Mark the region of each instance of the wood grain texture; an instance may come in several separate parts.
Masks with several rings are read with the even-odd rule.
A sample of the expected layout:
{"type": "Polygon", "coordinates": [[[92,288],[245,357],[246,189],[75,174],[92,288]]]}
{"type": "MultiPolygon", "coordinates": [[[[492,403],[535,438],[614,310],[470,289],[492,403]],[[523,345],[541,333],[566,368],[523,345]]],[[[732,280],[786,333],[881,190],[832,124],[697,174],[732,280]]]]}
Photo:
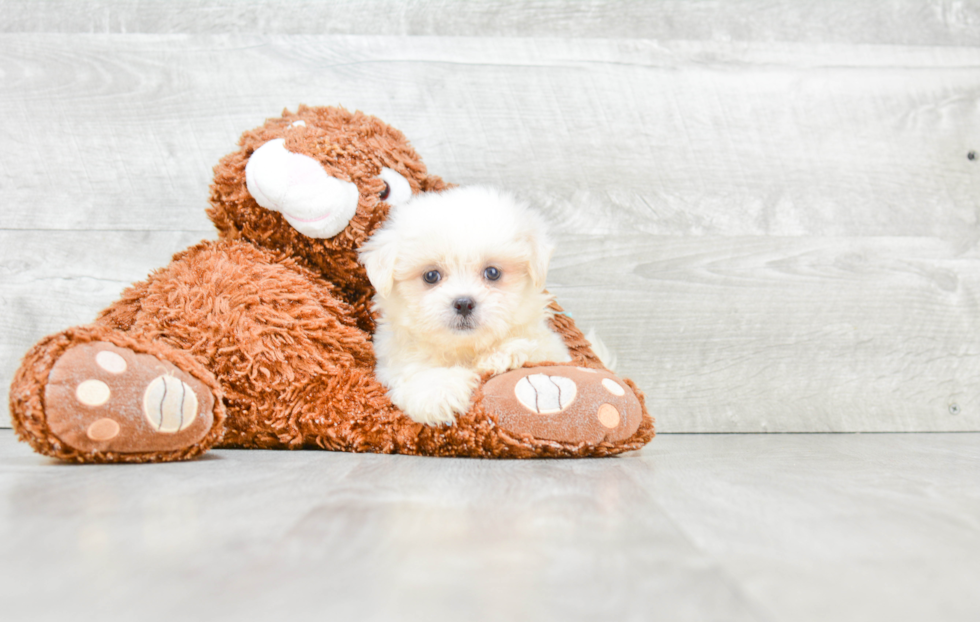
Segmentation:
{"type": "Polygon", "coordinates": [[[108,466],[57,467],[3,430],[0,434],[0,534],[0,596],[6,621],[41,622],[71,619],[126,620],[223,620],[514,621],[815,621],[972,622],[980,615],[980,529],[975,518],[980,508],[980,435],[664,435],[638,453],[612,459],[569,461],[481,461],[317,452],[218,451],[198,461],[127,468],[108,466]]]}
{"type": "Polygon", "coordinates": [[[977,248],[980,241],[980,161],[966,158],[980,146],[980,47],[955,46],[954,29],[971,5],[945,19],[945,42],[927,46],[768,41],[597,39],[578,33],[564,38],[337,35],[3,33],[0,37],[0,194],[5,259],[24,264],[5,273],[0,296],[9,312],[2,321],[0,379],[5,386],[25,347],[48,332],[88,320],[122,288],[210,230],[204,211],[211,168],[244,130],[297,103],[341,104],[375,114],[406,132],[433,172],[458,183],[489,183],[515,190],[538,206],[553,224],[560,244],[552,280],[560,299],[584,326],[595,325],[620,354],[621,368],[647,391],[662,431],[980,430],[977,248]],[[58,280],[57,272],[79,270],[84,276],[58,280]],[[48,230],[64,255],[51,255],[48,230]],[[124,264],[143,251],[120,273],[104,259],[124,264]]]}
{"type": "Polygon", "coordinates": [[[863,43],[917,45],[974,45],[980,42],[980,4],[959,0],[866,0],[847,2],[825,2],[818,0],[704,0],[693,2],[678,0],[484,0],[480,2],[377,0],[334,0],[330,2],[283,0],[171,0],[159,3],[128,0],[3,0],[0,4],[0,32],[185,33],[227,33],[399,35],[426,36],[490,36],[770,41],[863,43]]]}
{"type": "Polygon", "coordinates": [[[976,107],[980,48],[937,49],[694,43],[465,39],[362,37],[200,37],[97,35],[5,35],[0,61],[4,68],[0,101],[0,136],[9,147],[0,155],[7,228],[206,229],[201,209],[212,167],[243,130],[297,102],[340,103],[376,114],[405,131],[434,171],[460,183],[493,183],[604,212],[605,219],[561,219],[568,232],[635,230],[669,234],[774,235],[930,235],[976,242],[980,189],[976,163],[966,159],[980,131],[976,107]]]}
{"type": "Polygon", "coordinates": [[[634,235],[564,237],[550,272],[551,289],[580,323],[593,327],[620,359],[619,371],[637,382],[646,391],[648,407],[664,432],[976,430],[980,423],[980,339],[980,255],[975,247],[964,254],[953,245],[930,238],[657,237],[634,235]]]}

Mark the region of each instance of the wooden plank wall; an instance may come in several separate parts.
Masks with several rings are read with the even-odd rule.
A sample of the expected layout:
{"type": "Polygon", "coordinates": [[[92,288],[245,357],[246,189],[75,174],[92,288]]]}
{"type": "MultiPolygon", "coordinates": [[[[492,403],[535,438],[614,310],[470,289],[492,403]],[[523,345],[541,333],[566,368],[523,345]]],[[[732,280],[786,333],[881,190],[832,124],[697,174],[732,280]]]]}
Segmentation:
{"type": "Polygon", "coordinates": [[[42,335],[91,320],[124,287],[213,231],[204,214],[211,168],[245,130],[297,103],[340,104],[376,115],[405,131],[433,171],[454,182],[500,184],[533,200],[553,223],[559,242],[549,286],[583,326],[594,327],[619,357],[619,370],[642,386],[662,432],[889,431],[980,430],[980,3],[939,0],[863,2],[771,1],[395,2],[178,1],[151,3],[123,0],[0,1],[0,386],[4,396],[20,357],[42,335]]]}

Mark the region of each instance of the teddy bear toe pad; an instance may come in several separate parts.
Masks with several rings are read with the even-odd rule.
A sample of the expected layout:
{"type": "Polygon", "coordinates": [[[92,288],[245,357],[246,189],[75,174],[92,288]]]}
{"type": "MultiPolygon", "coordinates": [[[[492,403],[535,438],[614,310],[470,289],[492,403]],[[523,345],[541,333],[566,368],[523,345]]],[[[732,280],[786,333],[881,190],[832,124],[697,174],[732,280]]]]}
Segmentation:
{"type": "Polygon", "coordinates": [[[104,342],[92,342],[75,346],[66,351],[51,369],[44,395],[46,418],[50,430],[66,444],[82,452],[103,451],[130,453],[169,451],[183,449],[201,441],[213,425],[214,396],[204,384],[170,363],[147,354],[141,354],[104,342]]]}
{"type": "Polygon", "coordinates": [[[530,435],[535,438],[570,443],[584,443],[617,442],[629,438],[638,428],[642,419],[642,406],[633,392],[613,374],[604,370],[565,366],[541,366],[515,370],[490,378],[483,389],[486,408],[497,416],[497,425],[511,433],[530,435]]]}

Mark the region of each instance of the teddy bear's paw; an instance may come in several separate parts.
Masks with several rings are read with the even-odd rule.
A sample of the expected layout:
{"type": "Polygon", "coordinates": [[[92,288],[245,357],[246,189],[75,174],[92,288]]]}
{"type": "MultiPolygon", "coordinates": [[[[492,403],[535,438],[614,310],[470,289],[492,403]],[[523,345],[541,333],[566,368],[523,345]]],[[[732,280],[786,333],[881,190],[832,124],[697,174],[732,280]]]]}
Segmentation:
{"type": "Polygon", "coordinates": [[[81,452],[115,452],[128,454],[179,450],[201,442],[213,425],[214,396],[205,384],[166,361],[104,342],[92,342],[75,346],[66,351],[51,369],[44,394],[45,416],[50,431],[67,445],[81,452]]]}
{"type": "Polygon", "coordinates": [[[638,398],[624,382],[608,371],[569,366],[540,366],[518,369],[492,378],[483,386],[484,408],[496,416],[497,425],[511,434],[528,435],[538,439],[580,444],[592,444],[623,441],[634,434],[642,421],[642,407],[638,398]]]}

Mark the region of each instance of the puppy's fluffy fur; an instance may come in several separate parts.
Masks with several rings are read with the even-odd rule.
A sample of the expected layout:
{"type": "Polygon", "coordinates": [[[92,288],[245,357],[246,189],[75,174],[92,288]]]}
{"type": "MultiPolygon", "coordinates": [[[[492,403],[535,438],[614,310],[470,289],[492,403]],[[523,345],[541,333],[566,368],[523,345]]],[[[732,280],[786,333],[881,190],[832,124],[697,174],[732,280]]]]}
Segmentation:
{"type": "Polygon", "coordinates": [[[484,372],[501,373],[529,362],[570,360],[569,351],[559,336],[548,328],[550,296],[543,291],[552,248],[542,220],[527,205],[508,194],[484,187],[468,187],[420,195],[405,204],[393,208],[386,223],[363,247],[360,258],[377,293],[374,300],[381,317],[374,338],[378,379],[388,387],[392,402],[416,421],[429,424],[450,423],[469,408],[472,393],[484,372]]]}

